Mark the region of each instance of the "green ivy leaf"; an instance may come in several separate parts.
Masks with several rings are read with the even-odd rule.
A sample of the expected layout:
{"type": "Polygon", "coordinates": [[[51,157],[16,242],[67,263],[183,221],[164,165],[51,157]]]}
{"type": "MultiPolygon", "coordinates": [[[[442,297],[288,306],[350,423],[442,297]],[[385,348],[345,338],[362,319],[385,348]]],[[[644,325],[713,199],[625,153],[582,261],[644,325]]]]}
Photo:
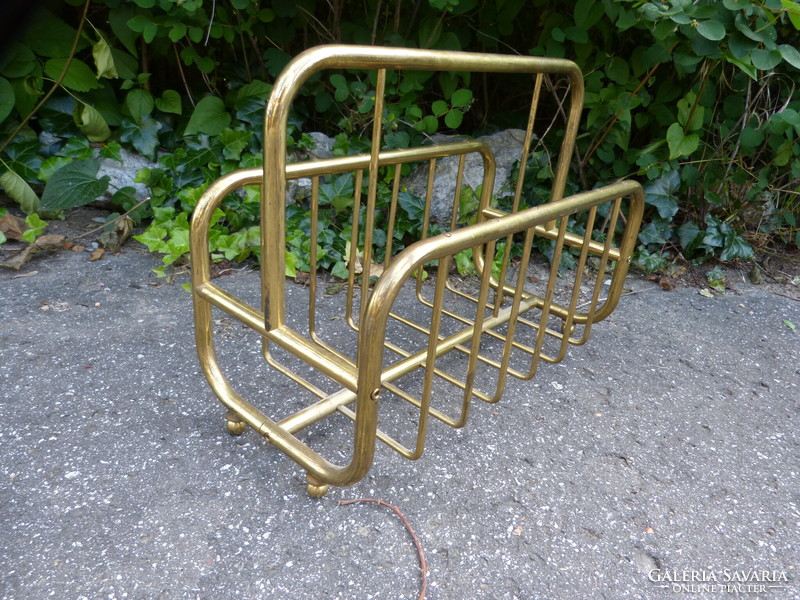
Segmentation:
{"type": "Polygon", "coordinates": [[[88,204],[107,191],[109,182],[109,176],[97,177],[100,162],[96,159],[88,159],[74,162],[61,168],[51,176],[42,195],[41,210],[64,210],[88,204]]]}
{"type": "Polygon", "coordinates": [[[220,139],[223,145],[223,155],[226,160],[239,160],[242,152],[247,146],[253,134],[251,131],[225,129],[220,135],[220,139]]]}
{"type": "Polygon", "coordinates": [[[697,247],[702,240],[702,231],[696,223],[692,221],[687,221],[680,226],[677,230],[678,237],[681,245],[685,252],[690,253],[697,247]]]}
{"type": "Polygon", "coordinates": [[[696,134],[685,134],[682,126],[678,123],[673,123],[668,129],[666,137],[670,152],[670,159],[673,159],[690,155],[699,147],[700,137],[696,134]]]}
{"type": "Polygon", "coordinates": [[[748,260],[752,258],[754,253],[752,248],[744,239],[741,235],[733,233],[726,237],[723,250],[719,257],[723,261],[728,261],[736,259],[748,260]]]}
{"type": "Polygon", "coordinates": [[[9,169],[0,178],[0,183],[8,196],[17,202],[24,213],[31,214],[37,211],[40,205],[40,199],[27,182],[14,171],[9,169]]]}
{"type": "Polygon", "coordinates": [[[190,118],[183,135],[190,135],[199,133],[203,133],[209,135],[218,135],[231,124],[231,116],[225,109],[223,101],[219,98],[215,96],[207,96],[198,102],[190,118]]]}
{"type": "Polygon", "coordinates": [[[725,28],[723,24],[714,20],[701,21],[697,26],[697,32],[706,39],[714,41],[719,41],[725,38],[726,32],[725,28]]]}
{"type": "MultiPolygon", "coordinates": [[[[285,277],[294,278],[296,277],[296,262],[294,254],[293,254],[286,250],[285,255],[285,277]]],[[[344,276],[347,277],[347,275],[344,276]]]]}
{"type": "Polygon", "coordinates": [[[165,252],[167,249],[167,245],[164,239],[167,235],[167,229],[155,224],[151,224],[142,234],[133,236],[136,240],[143,244],[152,252],[165,252]]]}
{"type": "MultiPolygon", "coordinates": [[[[74,57],[70,62],[63,80],[61,84],[72,90],[80,92],[86,92],[93,89],[102,87],[95,76],[93,72],[86,63],[74,57]]],[[[53,58],[46,62],[44,68],[46,74],[54,80],[58,78],[69,60],[66,58],[53,58]]]]}
{"type": "Polygon", "coordinates": [[[13,109],[15,104],[15,95],[14,90],[10,82],[3,77],[0,77],[0,123],[6,119],[13,109]]]}
{"type": "Polygon", "coordinates": [[[678,203],[676,198],[676,194],[680,186],[680,177],[677,171],[671,171],[646,184],[644,188],[645,198],[645,202],[656,207],[660,216],[664,219],[669,220],[678,212],[678,203]]]}
{"type": "Polygon", "coordinates": [[[645,245],[656,244],[664,244],[666,240],[659,229],[654,223],[650,222],[645,224],[640,230],[638,238],[641,243],[645,245]]]}
{"type": "Polygon", "coordinates": [[[25,220],[26,225],[29,227],[23,234],[23,239],[32,244],[44,231],[47,227],[48,223],[40,218],[36,213],[27,216],[25,220]]]}
{"type": "Polygon", "coordinates": [[[352,206],[354,201],[354,183],[352,175],[347,174],[336,177],[329,182],[320,184],[319,189],[319,202],[320,206],[333,206],[336,210],[340,212],[352,206]]]}

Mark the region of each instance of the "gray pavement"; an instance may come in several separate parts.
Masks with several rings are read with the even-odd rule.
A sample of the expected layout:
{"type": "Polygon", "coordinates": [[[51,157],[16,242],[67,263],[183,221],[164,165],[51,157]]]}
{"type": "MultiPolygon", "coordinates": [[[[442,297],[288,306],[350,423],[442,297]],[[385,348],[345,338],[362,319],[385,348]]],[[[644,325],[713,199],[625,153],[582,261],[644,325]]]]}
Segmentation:
{"type": "MultiPolygon", "coordinates": [[[[190,295],[176,285],[164,285],[150,271],[157,261],[132,243],[119,255],[88,263],[87,254],[66,252],[34,260],[20,273],[0,272],[0,599],[239,599],[276,598],[417,599],[421,574],[412,540],[392,511],[374,504],[338,505],[338,500],[367,497],[397,505],[417,532],[429,565],[429,600],[498,599],[510,600],[759,598],[781,600],[800,598],[800,330],[789,329],[784,319],[800,326],[800,303],[740,282],[740,292],[706,299],[694,289],[666,292],[634,275],[616,313],[593,329],[592,339],[557,365],[543,365],[532,382],[510,381],[500,404],[475,406],[466,429],[456,431],[433,422],[423,458],[411,463],[381,445],[369,476],[351,488],[333,489],[321,501],[307,498],[302,470],[251,431],[234,438],[224,431],[223,414],[199,370],[194,349],[190,295]]],[[[230,320],[220,316],[221,345],[234,380],[267,404],[289,403],[280,379],[262,366],[252,339],[230,320]]],[[[246,295],[257,285],[255,273],[239,272],[219,281],[246,295]]],[[[346,425],[336,420],[317,434],[346,452],[346,425]]]]}

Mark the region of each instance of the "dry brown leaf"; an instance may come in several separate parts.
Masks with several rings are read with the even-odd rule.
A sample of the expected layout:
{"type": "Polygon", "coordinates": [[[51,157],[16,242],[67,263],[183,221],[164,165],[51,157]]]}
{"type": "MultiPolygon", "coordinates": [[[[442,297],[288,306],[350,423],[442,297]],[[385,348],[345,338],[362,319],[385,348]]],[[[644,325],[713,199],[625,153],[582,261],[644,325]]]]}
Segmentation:
{"type": "Polygon", "coordinates": [[[0,262],[0,266],[14,270],[18,270],[32,258],[37,254],[47,251],[54,251],[62,248],[65,236],[61,235],[49,234],[38,237],[34,243],[30,244],[15,254],[5,261],[0,262]]]}
{"type": "Polygon", "coordinates": [[[20,241],[24,241],[23,232],[29,228],[24,219],[20,218],[8,213],[0,217],[0,231],[9,239],[20,241]]]}
{"type": "Polygon", "coordinates": [[[101,247],[98,247],[100,248],[96,248],[93,252],[92,251],[89,257],[89,261],[96,261],[102,259],[105,253],[105,249],[101,247]]]}
{"type": "Polygon", "coordinates": [[[131,236],[133,229],[133,222],[128,216],[122,216],[115,221],[113,229],[103,232],[98,240],[99,243],[110,252],[115,254],[119,252],[121,245],[131,236]]]}
{"type": "Polygon", "coordinates": [[[82,252],[86,249],[85,245],[79,244],[73,244],[69,249],[74,252],[82,252]]]}

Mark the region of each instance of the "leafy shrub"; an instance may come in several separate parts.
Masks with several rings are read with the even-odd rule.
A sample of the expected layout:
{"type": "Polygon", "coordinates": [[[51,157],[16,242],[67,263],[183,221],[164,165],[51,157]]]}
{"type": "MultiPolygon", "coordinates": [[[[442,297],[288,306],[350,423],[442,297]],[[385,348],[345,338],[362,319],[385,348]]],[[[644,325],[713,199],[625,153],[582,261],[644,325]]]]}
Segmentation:
{"type": "MultiPolygon", "coordinates": [[[[118,158],[121,143],[160,163],[138,176],[151,190],[151,199],[131,215],[153,220],[143,239],[172,265],[184,254],[185,215],[209,181],[230,170],[260,163],[262,112],[273,80],[292,55],[325,41],[560,56],[576,60],[585,74],[586,106],[572,177],[582,188],[632,175],[644,181],[648,210],[636,261],[647,270],[662,268],[677,256],[696,261],[746,259],[752,255],[752,244],[772,236],[800,246],[798,219],[800,180],[800,102],[793,93],[798,84],[800,7],[795,0],[599,1],[507,0],[501,3],[480,3],[476,0],[432,0],[412,3],[367,0],[352,11],[353,2],[277,0],[266,6],[255,0],[233,0],[229,3],[159,0],[87,0],[79,7],[71,1],[40,14],[0,58],[0,184],[26,213],[66,210],[105,194],[126,211],[137,205],[131,189],[109,190],[107,181],[96,178],[98,158],[118,158]]],[[[525,112],[512,81],[462,73],[389,73],[384,120],[386,146],[395,148],[416,144],[435,132],[452,130],[473,133],[524,123],[525,112]]],[[[373,99],[371,76],[354,70],[317,75],[304,87],[290,120],[290,144],[295,151],[311,147],[308,130],[338,131],[337,152],[348,153],[364,147],[373,99]]],[[[257,253],[255,191],[229,197],[213,233],[212,252],[219,258],[240,259],[257,253]]],[[[321,260],[340,273],[344,234],[337,199],[324,207],[321,260]]],[[[302,207],[292,207],[286,218],[295,231],[304,232],[302,207]]],[[[297,250],[311,243],[299,234],[289,239],[297,250]]],[[[534,184],[547,187],[547,176],[534,184]]]]}

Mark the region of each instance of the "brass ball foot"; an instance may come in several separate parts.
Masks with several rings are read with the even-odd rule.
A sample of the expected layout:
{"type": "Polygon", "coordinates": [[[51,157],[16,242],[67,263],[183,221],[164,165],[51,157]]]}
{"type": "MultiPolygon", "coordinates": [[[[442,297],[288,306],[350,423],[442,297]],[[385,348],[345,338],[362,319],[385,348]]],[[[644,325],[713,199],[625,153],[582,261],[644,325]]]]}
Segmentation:
{"type": "Polygon", "coordinates": [[[229,433],[233,435],[240,435],[246,430],[247,424],[237,415],[233,411],[229,411],[226,415],[226,427],[229,433]]]}
{"type": "Polygon", "coordinates": [[[328,491],[330,486],[327,484],[323,484],[310,474],[307,474],[307,492],[311,498],[322,498],[328,491]]]}

